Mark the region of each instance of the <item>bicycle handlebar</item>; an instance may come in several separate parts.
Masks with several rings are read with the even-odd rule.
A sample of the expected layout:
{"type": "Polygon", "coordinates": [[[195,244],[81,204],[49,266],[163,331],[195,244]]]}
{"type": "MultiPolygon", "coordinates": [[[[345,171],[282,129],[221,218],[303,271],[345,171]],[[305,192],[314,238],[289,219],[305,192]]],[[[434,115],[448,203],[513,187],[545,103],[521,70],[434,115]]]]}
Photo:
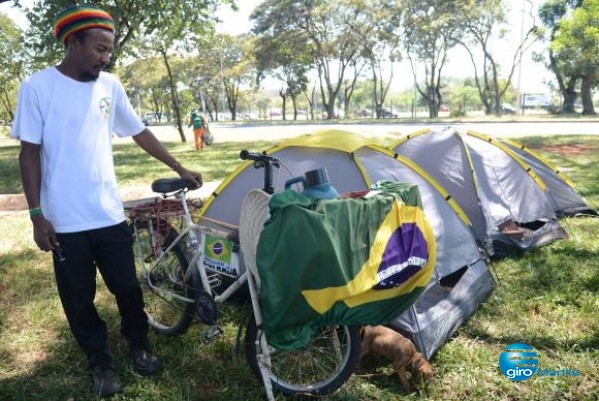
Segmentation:
{"type": "Polygon", "coordinates": [[[253,151],[246,150],[242,150],[239,155],[240,159],[245,160],[251,160],[260,162],[263,161],[278,162],[279,158],[261,153],[253,151]]]}
{"type": "Polygon", "coordinates": [[[279,168],[280,164],[280,159],[274,156],[270,156],[265,153],[261,153],[253,151],[246,150],[242,150],[238,156],[243,160],[250,160],[254,161],[254,168],[264,168],[264,185],[263,189],[266,193],[270,194],[274,194],[273,177],[273,167],[279,168]]]}

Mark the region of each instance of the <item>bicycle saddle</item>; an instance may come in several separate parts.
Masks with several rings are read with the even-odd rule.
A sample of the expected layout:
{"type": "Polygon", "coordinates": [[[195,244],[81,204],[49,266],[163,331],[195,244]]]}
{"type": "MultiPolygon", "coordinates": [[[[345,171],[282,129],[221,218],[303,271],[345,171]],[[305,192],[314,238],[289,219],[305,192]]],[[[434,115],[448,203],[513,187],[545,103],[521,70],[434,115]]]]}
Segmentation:
{"type": "Polygon", "coordinates": [[[164,194],[178,191],[183,189],[193,187],[189,181],[179,178],[167,178],[165,179],[159,179],[154,181],[151,186],[152,191],[157,193],[164,194]]]}

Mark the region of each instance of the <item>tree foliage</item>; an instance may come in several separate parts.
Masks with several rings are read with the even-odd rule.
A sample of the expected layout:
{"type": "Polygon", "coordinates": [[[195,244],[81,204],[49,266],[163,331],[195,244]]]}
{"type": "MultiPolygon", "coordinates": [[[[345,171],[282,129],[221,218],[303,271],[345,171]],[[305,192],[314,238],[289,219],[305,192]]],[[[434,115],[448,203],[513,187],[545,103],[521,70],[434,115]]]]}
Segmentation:
{"type": "Polygon", "coordinates": [[[599,0],[584,0],[580,6],[574,9],[569,17],[562,19],[559,23],[559,27],[551,44],[551,48],[556,56],[559,67],[565,76],[575,76],[581,78],[581,96],[583,107],[583,114],[592,115],[596,114],[592,100],[592,89],[597,83],[597,70],[599,66],[599,0]]]}
{"type": "MultiPolygon", "coordinates": [[[[183,124],[189,108],[201,108],[215,120],[227,109],[234,120],[242,109],[258,99],[254,92],[265,80],[274,78],[280,82],[279,92],[283,117],[290,99],[296,119],[299,105],[307,103],[313,119],[321,104],[324,117],[329,119],[353,115],[354,103],[360,102],[360,107],[372,107],[377,117],[383,116],[383,104],[394,104],[389,94],[394,87],[394,64],[406,57],[410,62],[419,99],[426,102],[430,117],[437,117],[441,104],[450,102],[460,107],[472,104],[470,86],[466,91],[448,90],[444,71],[451,50],[459,43],[465,48],[475,69],[473,80],[485,112],[500,115],[503,101],[513,95],[512,77],[525,52],[536,37],[535,29],[527,32],[522,43],[517,43],[511,62],[499,61],[496,44],[511,27],[506,14],[510,2],[503,0],[392,0],[264,0],[249,17],[254,24],[253,33],[236,37],[214,33],[216,7],[222,4],[235,8],[234,0],[115,0],[93,1],[114,16],[117,28],[114,55],[108,68],[122,71],[128,91],[145,108],[173,118],[184,142],[183,124]],[[368,101],[364,102],[364,88],[371,92],[368,101]],[[134,75],[156,74],[151,80],[134,75]]],[[[556,76],[564,101],[564,111],[572,109],[580,84],[585,113],[593,115],[591,93],[597,84],[596,36],[591,28],[596,26],[596,0],[546,0],[538,13],[551,35],[547,53],[549,66],[556,76]]],[[[50,34],[55,13],[74,2],[67,0],[37,0],[26,14],[31,24],[24,41],[5,40],[2,61],[5,74],[0,80],[0,92],[9,87],[10,77],[20,80],[31,71],[58,62],[64,51],[50,34]]],[[[3,95],[4,109],[13,108],[3,95]]],[[[263,110],[268,101],[259,99],[263,110]]]]}
{"type": "MultiPolygon", "coordinates": [[[[181,51],[190,49],[186,45],[187,40],[212,33],[215,21],[214,12],[219,4],[234,4],[232,0],[153,0],[149,1],[133,0],[110,0],[101,2],[93,2],[111,14],[115,21],[115,45],[112,58],[106,70],[112,71],[118,60],[125,56],[144,57],[160,57],[166,69],[169,87],[171,107],[182,141],[186,141],[183,129],[183,113],[177,87],[177,82],[170,65],[169,59],[178,55],[181,51]]],[[[27,37],[29,47],[35,50],[35,63],[42,66],[58,63],[62,55],[61,45],[50,34],[55,16],[62,9],[74,3],[69,0],[38,0],[26,14],[30,24],[27,37]]]]}
{"type": "Polygon", "coordinates": [[[478,0],[466,0],[460,3],[458,10],[465,28],[464,37],[456,40],[468,51],[475,73],[474,77],[486,114],[494,114],[501,117],[503,99],[511,84],[511,81],[517,66],[522,62],[522,56],[539,37],[535,34],[538,26],[534,26],[525,33],[523,32],[514,52],[510,64],[502,66],[493,50],[497,45],[497,41],[505,38],[505,27],[508,23],[506,15],[508,4],[503,0],[489,0],[482,2],[478,0]],[[501,76],[501,68],[505,66],[504,72],[505,80],[501,76]]]}
{"type": "Polygon", "coordinates": [[[396,1],[388,1],[386,2],[364,2],[367,12],[362,13],[355,21],[349,21],[353,29],[361,39],[360,55],[368,67],[372,84],[372,97],[376,116],[380,118],[382,114],[382,110],[393,79],[394,64],[402,58],[399,48],[401,41],[401,20],[403,9],[400,3],[396,1]]]}
{"type": "Polygon", "coordinates": [[[578,95],[576,88],[580,78],[578,74],[566,74],[562,67],[562,58],[560,54],[556,52],[552,44],[555,40],[558,34],[560,26],[560,22],[573,10],[581,6],[584,0],[548,0],[543,3],[539,9],[539,14],[541,21],[549,30],[549,44],[547,54],[548,62],[547,67],[555,76],[563,100],[561,112],[566,113],[574,113],[574,105],[578,95]]]}
{"type": "Polygon", "coordinates": [[[438,116],[438,111],[442,101],[442,71],[448,60],[448,51],[457,45],[456,39],[460,39],[464,30],[456,10],[462,0],[449,0],[441,2],[434,0],[406,0],[404,3],[405,9],[403,21],[406,51],[411,64],[417,89],[420,94],[427,102],[429,106],[429,117],[434,118],[438,116]],[[420,82],[417,75],[424,70],[424,79],[420,82]]]}
{"type": "Polygon", "coordinates": [[[279,93],[283,101],[282,110],[282,117],[286,117],[286,101],[289,96],[292,101],[294,112],[294,119],[297,119],[297,96],[307,91],[308,79],[307,74],[313,65],[307,39],[305,32],[295,29],[285,29],[285,25],[281,26],[272,18],[279,12],[278,8],[283,6],[283,2],[266,2],[259,6],[252,14],[250,18],[255,20],[256,26],[253,31],[256,36],[254,51],[254,56],[256,63],[257,85],[263,80],[267,74],[281,82],[279,93]]]}
{"type": "Polygon", "coordinates": [[[255,67],[252,38],[248,35],[230,36],[232,35],[223,34],[219,36],[221,56],[222,82],[228,109],[233,120],[237,120],[237,108],[240,97],[242,86],[250,87],[256,79],[257,74],[255,67]]]}
{"type": "MultiPolygon", "coordinates": [[[[97,5],[110,13],[115,20],[116,27],[115,36],[115,48],[109,70],[113,68],[119,58],[131,54],[132,50],[129,45],[136,39],[146,36],[162,37],[163,36],[183,38],[189,31],[196,31],[198,27],[209,26],[213,24],[213,12],[219,3],[230,4],[232,0],[109,0],[105,1],[91,1],[87,2],[97,5]]],[[[35,49],[36,60],[42,64],[49,65],[57,63],[62,55],[61,45],[52,37],[51,33],[55,15],[64,8],[74,3],[70,0],[37,0],[31,9],[26,12],[30,27],[27,34],[29,46],[35,49]]]]}
{"type": "Polygon", "coordinates": [[[169,97],[170,89],[164,64],[159,57],[151,58],[137,60],[126,66],[120,74],[125,87],[129,88],[128,93],[134,105],[141,112],[143,106],[144,111],[148,109],[154,113],[160,121],[168,110],[164,106],[169,104],[169,97]]]}
{"type": "Polygon", "coordinates": [[[16,98],[16,94],[19,84],[24,77],[27,71],[27,52],[22,41],[22,31],[14,22],[5,15],[0,12],[0,69],[2,73],[0,76],[0,119],[13,121],[16,98]]]}
{"type": "Polygon", "coordinates": [[[271,36],[283,34],[297,45],[309,55],[310,63],[317,69],[322,102],[327,118],[331,119],[336,117],[335,106],[341,90],[346,82],[348,71],[352,70],[356,71],[361,47],[361,38],[352,28],[352,23],[363,16],[367,11],[366,2],[357,0],[343,0],[339,1],[315,0],[302,1],[298,0],[267,0],[256,9],[251,18],[255,20],[255,33],[259,36],[271,36]]]}

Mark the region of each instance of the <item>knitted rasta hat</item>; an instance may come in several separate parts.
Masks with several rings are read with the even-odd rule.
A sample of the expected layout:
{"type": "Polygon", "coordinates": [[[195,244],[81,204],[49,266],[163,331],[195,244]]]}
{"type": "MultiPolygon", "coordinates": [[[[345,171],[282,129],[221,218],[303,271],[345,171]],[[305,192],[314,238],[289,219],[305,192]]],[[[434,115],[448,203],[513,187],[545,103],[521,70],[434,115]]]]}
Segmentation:
{"type": "Polygon", "coordinates": [[[54,24],[54,29],[53,33],[55,38],[65,44],[69,35],[84,30],[94,28],[102,28],[114,32],[115,28],[113,19],[108,13],[93,5],[77,5],[71,6],[63,10],[56,16],[54,24]]]}

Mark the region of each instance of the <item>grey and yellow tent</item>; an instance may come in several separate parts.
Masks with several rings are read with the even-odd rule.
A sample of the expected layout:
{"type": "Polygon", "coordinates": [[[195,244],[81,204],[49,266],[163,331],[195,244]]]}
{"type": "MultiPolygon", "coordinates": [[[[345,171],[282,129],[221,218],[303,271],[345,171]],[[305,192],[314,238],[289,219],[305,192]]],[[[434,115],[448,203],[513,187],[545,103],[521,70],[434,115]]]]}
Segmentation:
{"type": "Polygon", "coordinates": [[[561,202],[567,210],[577,210],[581,205],[573,200],[573,193],[555,185],[549,188],[543,178],[549,173],[541,173],[516,152],[513,145],[470,130],[463,134],[452,128],[439,130],[424,130],[402,137],[389,147],[392,151],[407,158],[420,166],[447,190],[452,199],[456,200],[471,221],[479,244],[493,257],[503,257],[517,254],[534,247],[568,237],[559,222],[557,213],[561,202]]]}
{"type": "MultiPolygon", "coordinates": [[[[370,139],[346,131],[328,130],[290,139],[264,151],[280,158],[282,166],[275,174],[275,191],[284,191],[285,181],[319,168],[326,168],[330,182],[339,193],[352,192],[366,190],[379,181],[394,181],[418,185],[423,211],[432,227],[436,243],[436,262],[431,279],[423,293],[413,305],[390,324],[411,338],[422,353],[429,357],[461,326],[493,289],[494,282],[488,270],[486,262],[472,233],[473,228],[467,216],[457,203],[440,184],[415,163],[402,156],[396,156],[370,139]]],[[[263,187],[263,171],[255,168],[250,160],[241,163],[206,200],[201,213],[207,223],[211,219],[238,226],[241,205],[244,197],[251,189],[263,187]]]]}
{"type": "Polygon", "coordinates": [[[547,191],[551,199],[558,218],[565,217],[594,216],[599,216],[595,206],[590,205],[578,192],[575,185],[568,175],[559,168],[553,165],[548,161],[533,150],[515,141],[508,139],[499,138],[498,140],[522,158],[536,173],[547,187],[547,191]]]}

